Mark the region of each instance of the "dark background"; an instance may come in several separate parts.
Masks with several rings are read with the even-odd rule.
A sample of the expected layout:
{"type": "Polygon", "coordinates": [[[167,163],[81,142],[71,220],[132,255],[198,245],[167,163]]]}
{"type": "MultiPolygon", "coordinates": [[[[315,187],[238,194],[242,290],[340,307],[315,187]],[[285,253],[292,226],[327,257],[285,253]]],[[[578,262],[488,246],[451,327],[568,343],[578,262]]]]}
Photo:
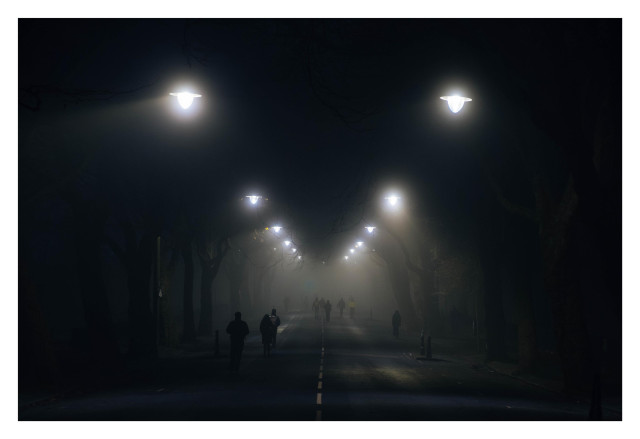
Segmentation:
{"type": "MultiPolygon", "coordinates": [[[[460,335],[453,319],[468,328],[480,290],[480,327],[488,356],[519,359],[519,331],[526,331],[517,301],[529,297],[537,349],[553,359],[563,374],[569,392],[590,393],[593,371],[604,371],[606,391],[618,395],[622,388],[622,21],[618,19],[287,19],[160,19],[20,19],[18,42],[19,371],[21,388],[43,388],[69,381],[62,365],[82,357],[87,365],[108,354],[94,352],[115,338],[117,355],[135,355],[135,334],[142,333],[154,302],[148,291],[135,299],[131,286],[151,273],[150,237],[161,236],[167,241],[166,260],[180,252],[179,236],[193,238],[193,257],[197,260],[197,242],[216,243],[227,237],[249,255],[251,245],[242,241],[279,221],[292,231],[304,262],[298,283],[288,287],[286,270],[274,279],[280,291],[329,278],[347,282],[337,270],[347,244],[359,236],[365,223],[385,228],[379,206],[387,188],[398,188],[413,229],[386,221],[400,236],[383,257],[388,268],[377,271],[393,291],[376,291],[379,302],[403,306],[393,272],[409,273],[397,242],[413,245],[413,255],[450,264],[450,286],[462,278],[474,287],[459,287],[455,305],[440,305],[441,334],[460,335]],[[202,94],[190,116],[178,113],[168,93],[185,82],[202,94]],[[450,113],[440,96],[457,92],[474,99],[457,114],[450,113]],[[269,199],[255,215],[247,209],[245,195],[258,192],[269,199]],[[116,250],[130,250],[124,269],[116,250]],[[322,260],[336,271],[322,273],[322,260]]],[[[183,293],[187,262],[180,260],[170,281],[177,335],[185,338],[183,293]]],[[[228,309],[213,317],[214,325],[229,321],[234,303],[217,277],[213,289],[228,309]]],[[[283,298],[275,294],[263,300],[238,299],[248,314],[283,298]]],[[[201,312],[201,269],[195,264],[194,313],[201,312]]],[[[422,302],[419,294],[411,296],[419,309],[431,309],[422,302]]],[[[427,314],[416,313],[415,324],[418,328],[427,314]]]]}

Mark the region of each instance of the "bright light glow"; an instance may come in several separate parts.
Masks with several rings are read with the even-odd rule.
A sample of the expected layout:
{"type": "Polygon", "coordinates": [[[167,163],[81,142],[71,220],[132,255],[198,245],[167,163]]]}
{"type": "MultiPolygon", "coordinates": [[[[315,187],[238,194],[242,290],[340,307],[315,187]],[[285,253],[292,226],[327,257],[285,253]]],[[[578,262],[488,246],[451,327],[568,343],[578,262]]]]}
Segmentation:
{"type": "Polygon", "coordinates": [[[262,196],[258,195],[249,195],[245,197],[250,199],[248,200],[252,203],[251,204],[255,205],[262,196]]]}
{"type": "Polygon", "coordinates": [[[198,98],[203,96],[201,95],[188,92],[181,92],[177,93],[170,93],[170,95],[175,96],[176,96],[181,107],[186,110],[187,109],[192,105],[194,98],[198,98]]]}
{"type": "Polygon", "coordinates": [[[395,195],[390,195],[392,196],[385,197],[385,198],[392,207],[396,205],[400,198],[399,196],[395,195]]]}
{"type": "Polygon", "coordinates": [[[291,243],[291,241],[284,241],[285,246],[289,246],[291,243]]]}
{"type": "Polygon", "coordinates": [[[352,253],[353,254],[355,250],[354,249],[350,249],[350,253],[352,253]]]}
{"type": "Polygon", "coordinates": [[[363,244],[363,242],[359,241],[356,243],[356,247],[361,247],[363,244]]]}
{"type": "Polygon", "coordinates": [[[278,226],[275,226],[271,228],[277,233],[281,230],[282,227],[278,226]]]}
{"type": "Polygon", "coordinates": [[[298,250],[295,248],[293,248],[292,251],[294,253],[298,250]]]}
{"type": "Polygon", "coordinates": [[[370,226],[364,228],[370,233],[374,233],[373,232],[376,227],[370,226]]]}
{"type": "Polygon", "coordinates": [[[459,96],[443,96],[439,98],[446,101],[447,101],[449,107],[452,112],[455,113],[459,112],[463,107],[465,102],[473,101],[471,100],[473,99],[459,96]]]}
{"type": "Polygon", "coordinates": [[[349,259],[349,256],[344,256],[344,259],[347,260],[349,259]]]}
{"type": "Polygon", "coordinates": [[[301,258],[300,254],[298,257],[299,261],[301,258]]]}

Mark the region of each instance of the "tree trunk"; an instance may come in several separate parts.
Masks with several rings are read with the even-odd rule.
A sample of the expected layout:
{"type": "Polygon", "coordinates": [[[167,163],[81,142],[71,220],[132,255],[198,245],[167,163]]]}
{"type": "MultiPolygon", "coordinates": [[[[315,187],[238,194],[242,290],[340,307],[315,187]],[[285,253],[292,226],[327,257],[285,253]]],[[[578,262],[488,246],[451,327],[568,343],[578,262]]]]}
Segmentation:
{"type": "Polygon", "coordinates": [[[201,265],[202,270],[201,279],[201,294],[200,301],[201,305],[200,310],[200,315],[198,327],[198,335],[203,336],[209,336],[213,335],[213,325],[212,316],[213,312],[212,301],[212,285],[214,278],[214,268],[211,262],[207,261],[203,261],[201,265]]]}
{"type": "Polygon", "coordinates": [[[91,345],[92,356],[96,367],[108,376],[119,369],[122,365],[117,341],[113,327],[103,276],[102,263],[102,243],[100,239],[102,235],[102,225],[101,220],[95,221],[89,207],[82,205],[73,207],[78,221],[74,230],[77,255],[77,269],[84,314],[88,334],[91,345]]]}
{"type": "Polygon", "coordinates": [[[194,271],[192,250],[191,241],[189,240],[183,244],[182,250],[182,254],[184,262],[184,280],[183,303],[183,332],[182,341],[192,341],[196,339],[196,335],[193,304],[193,289],[194,271]]]}

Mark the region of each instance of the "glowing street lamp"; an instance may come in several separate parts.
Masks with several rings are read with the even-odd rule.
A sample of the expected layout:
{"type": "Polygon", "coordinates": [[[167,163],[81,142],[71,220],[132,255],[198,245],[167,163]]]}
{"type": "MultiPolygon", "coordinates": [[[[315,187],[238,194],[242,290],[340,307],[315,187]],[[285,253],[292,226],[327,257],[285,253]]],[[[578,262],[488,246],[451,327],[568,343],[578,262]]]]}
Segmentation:
{"type": "Polygon", "coordinates": [[[350,253],[352,253],[353,254],[355,250],[354,249],[350,249],[350,253]]]}
{"type": "Polygon", "coordinates": [[[279,231],[283,228],[280,226],[273,226],[272,229],[276,232],[274,233],[279,233],[279,231]]]}
{"type": "Polygon", "coordinates": [[[349,259],[349,256],[344,256],[344,259],[347,260],[349,259]]]}
{"type": "Polygon", "coordinates": [[[362,241],[358,241],[357,243],[356,241],[356,247],[360,247],[364,244],[363,243],[362,241]]]}
{"type": "Polygon", "coordinates": [[[455,95],[456,96],[443,96],[439,98],[446,101],[447,101],[448,105],[450,109],[453,113],[458,113],[463,107],[465,102],[473,101],[469,98],[455,95]]]}
{"type": "Polygon", "coordinates": [[[368,233],[372,234],[373,232],[376,228],[377,227],[372,226],[368,226],[364,228],[368,231],[368,233]]]}
{"type": "Polygon", "coordinates": [[[392,195],[385,197],[385,198],[391,207],[395,207],[400,199],[400,197],[396,195],[392,195]]]}
{"type": "Polygon", "coordinates": [[[291,241],[287,241],[289,240],[285,241],[284,242],[285,246],[289,246],[291,243],[291,241]]]}
{"type": "Polygon", "coordinates": [[[202,95],[188,92],[179,92],[177,93],[170,93],[171,96],[176,96],[181,107],[186,110],[192,105],[194,99],[202,97],[202,95]]]}
{"type": "Polygon", "coordinates": [[[294,253],[298,250],[295,248],[293,248],[292,251],[294,253]]]}
{"type": "Polygon", "coordinates": [[[249,198],[250,203],[254,205],[263,197],[259,195],[248,195],[244,198],[249,198]]]}

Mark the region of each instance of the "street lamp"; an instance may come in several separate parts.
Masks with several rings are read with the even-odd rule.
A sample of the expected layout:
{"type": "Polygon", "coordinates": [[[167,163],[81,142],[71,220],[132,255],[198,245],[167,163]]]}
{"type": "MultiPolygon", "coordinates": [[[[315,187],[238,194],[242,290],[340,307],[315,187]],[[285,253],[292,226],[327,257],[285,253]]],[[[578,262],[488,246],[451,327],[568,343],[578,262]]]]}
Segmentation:
{"type": "Polygon", "coordinates": [[[252,205],[256,205],[258,202],[262,197],[261,195],[248,195],[244,198],[249,198],[249,200],[252,205]]]}
{"type": "Polygon", "coordinates": [[[362,241],[358,241],[357,243],[356,241],[356,247],[360,247],[364,244],[363,243],[362,241]]]}
{"type": "Polygon", "coordinates": [[[372,234],[373,232],[376,228],[377,227],[372,226],[368,226],[364,228],[368,231],[368,233],[372,234]]]}
{"type": "Polygon", "coordinates": [[[287,241],[289,240],[285,241],[284,242],[285,246],[289,246],[291,243],[291,241],[287,241]]]}
{"type": "Polygon", "coordinates": [[[272,229],[276,232],[274,233],[279,233],[279,231],[283,228],[280,226],[273,226],[272,229]]]}
{"type": "Polygon", "coordinates": [[[453,96],[443,96],[439,98],[446,101],[447,101],[448,105],[450,109],[453,113],[458,113],[463,107],[465,102],[473,101],[469,98],[455,95],[453,96]]]}
{"type": "Polygon", "coordinates": [[[202,97],[202,95],[188,92],[178,92],[176,93],[170,93],[171,96],[176,96],[181,107],[186,110],[192,105],[194,99],[202,97]]]}
{"type": "Polygon", "coordinates": [[[352,253],[353,254],[355,250],[354,249],[350,249],[350,253],[352,253]]]}

